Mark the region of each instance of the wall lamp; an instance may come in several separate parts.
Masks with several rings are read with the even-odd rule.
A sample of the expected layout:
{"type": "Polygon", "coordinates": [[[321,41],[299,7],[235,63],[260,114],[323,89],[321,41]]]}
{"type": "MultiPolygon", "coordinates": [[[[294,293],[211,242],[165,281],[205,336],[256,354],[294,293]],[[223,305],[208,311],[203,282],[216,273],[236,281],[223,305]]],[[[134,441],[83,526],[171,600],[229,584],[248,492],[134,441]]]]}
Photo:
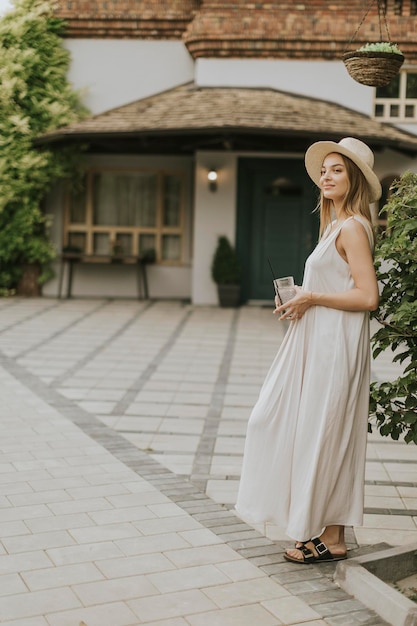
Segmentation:
{"type": "Polygon", "coordinates": [[[212,193],[213,192],[217,191],[217,183],[218,175],[216,169],[212,168],[210,168],[210,169],[207,176],[209,184],[209,189],[212,193]]]}

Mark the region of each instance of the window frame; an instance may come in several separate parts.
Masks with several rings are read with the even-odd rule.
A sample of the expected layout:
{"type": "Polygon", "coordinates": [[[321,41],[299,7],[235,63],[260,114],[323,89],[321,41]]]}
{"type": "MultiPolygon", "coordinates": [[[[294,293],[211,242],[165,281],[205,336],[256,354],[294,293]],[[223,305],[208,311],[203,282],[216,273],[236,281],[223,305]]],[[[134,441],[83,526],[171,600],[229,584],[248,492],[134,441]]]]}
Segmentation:
{"type": "Polygon", "coordinates": [[[373,116],[375,120],[383,122],[400,123],[408,123],[410,124],[417,123],[417,98],[406,98],[406,88],[407,82],[406,78],[408,74],[417,74],[417,67],[408,67],[399,71],[399,95],[395,98],[385,98],[377,97],[377,89],[374,89],[374,97],[373,116]],[[414,106],[414,117],[408,117],[405,115],[406,105],[410,105],[414,106]],[[390,113],[390,109],[392,105],[399,106],[399,116],[392,116],[390,113]],[[383,107],[383,115],[376,115],[376,109],[378,105],[383,107]]]}
{"type": "Polygon", "coordinates": [[[155,243],[156,263],[162,265],[181,265],[185,263],[185,212],[187,175],[185,170],[173,168],[113,167],[108,166],[99,167],[95,166],[85,169],[85,185],[84,189],[85,205],[85,222],[71,222],[71,194],[68,188],[65,197],[65,202],[63,226],[63,249],[70,247],[70,237],[73,232],[85,235],[85,247],[81,254],[99,258],[105,256],[115,256],[113,249],[119,235],[129,234],[132,238],[132,251],[124,256],[131,257],[137,257],[145,251],[139,249],[139,239],[141,234],[155,235],[155,243]],[[94,189],[94,175],[103,173],[121,174],[128,173],[143,173],[157,176],[156,210],[155,226],[146,226],[98,225],[94,224],[94,189]],[[179,226],[167,226],[163,224],[164,202],[164,176],[176,176],[181,180],[180,197],[179,226]],[[164,235],[174,235],[180,237],[180,255],[178,259],[162,259],[163,243],[164,235]],[[94,250],[94,234],[107,234],[109,238],[109,253],[104,255],[94,250]]]}

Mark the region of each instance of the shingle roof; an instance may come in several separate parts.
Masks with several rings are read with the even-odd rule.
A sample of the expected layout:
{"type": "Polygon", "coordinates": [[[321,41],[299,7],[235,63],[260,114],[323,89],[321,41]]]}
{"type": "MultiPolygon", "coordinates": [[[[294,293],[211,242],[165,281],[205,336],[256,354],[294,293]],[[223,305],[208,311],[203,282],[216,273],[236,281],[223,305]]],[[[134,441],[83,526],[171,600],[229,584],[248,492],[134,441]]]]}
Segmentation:
{"type": "Polygon", "coordinates": [[[52,143],[56,141],[81,140],[88,141],[97,137],[116,138],[141,137],[200,134],[225,134],[229,133],[301,137],[340,138],[347,135],[360,137],[373,145],[392,147],[402,150],[417,151],[417,137],[388,124],[379,122],[361,113],[331,102],[305,97],[268,88],[244,88],[198,87],[190,83],[108,111],[43,135],[38,139],[37,144],[52,143]]]}

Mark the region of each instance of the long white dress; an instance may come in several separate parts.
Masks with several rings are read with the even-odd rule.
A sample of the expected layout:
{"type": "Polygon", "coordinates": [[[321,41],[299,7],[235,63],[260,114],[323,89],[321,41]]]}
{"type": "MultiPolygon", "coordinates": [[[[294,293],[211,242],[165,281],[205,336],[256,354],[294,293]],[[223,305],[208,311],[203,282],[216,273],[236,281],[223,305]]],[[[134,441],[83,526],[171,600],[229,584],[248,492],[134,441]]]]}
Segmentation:
{"type": "MultiPolygon", "coordinates": [[[[314,305],[298,320],[291,323],[266,378],[248,424],[242,472],[236,508],[239,515],[250,523],[271,522],[282,528],[288,536],[298,540],[307,540],[320,534],[326,525],[361,525],[363,518],[363,499],[369,396],[370,368],[369,317],[368,312],[349,312],[314,305]]],[[[320,241],[306,262],[303,289],[317,292],[341,292],[355,287],[349,266],[338,253],[335,243],[343,223],[320,241]]],[[[372,248],[372,236],[368,223],[355,216],[365,227],[372,248]]]]}

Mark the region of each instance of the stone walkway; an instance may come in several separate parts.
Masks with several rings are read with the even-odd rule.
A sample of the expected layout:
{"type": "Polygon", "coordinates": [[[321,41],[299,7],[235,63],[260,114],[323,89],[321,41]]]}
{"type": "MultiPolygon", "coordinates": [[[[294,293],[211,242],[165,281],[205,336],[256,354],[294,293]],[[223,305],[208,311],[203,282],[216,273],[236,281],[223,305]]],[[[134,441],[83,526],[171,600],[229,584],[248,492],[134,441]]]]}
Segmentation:
{"type": "MultiPolygon", "coordinates": [[[[235,310],[191,306],[175,302],[147,302],[100,300],[0,299],[0,415],[2,430],[0,453],[0,623],[4,626],[118,626],[238,626],[382,624],[381,619],[332,583],[333,565],[302,567],[286,563],[281,556],[289,541],[278,527],[252,528],[236,517],[233,508],[239,478],[247,418],[268,368],[286,329],[266,307],[247,307],[235,310]]],[[[417,541],[417,448],[374,435],[370,435],[366,481],[366,511],[364,527],[349,530],[351,552],[371,550],[380,542],[396,545],[417,541]]],[[[389,354],[373,362],[373,377],[382,380],[397,375],[389,354]]]]}

